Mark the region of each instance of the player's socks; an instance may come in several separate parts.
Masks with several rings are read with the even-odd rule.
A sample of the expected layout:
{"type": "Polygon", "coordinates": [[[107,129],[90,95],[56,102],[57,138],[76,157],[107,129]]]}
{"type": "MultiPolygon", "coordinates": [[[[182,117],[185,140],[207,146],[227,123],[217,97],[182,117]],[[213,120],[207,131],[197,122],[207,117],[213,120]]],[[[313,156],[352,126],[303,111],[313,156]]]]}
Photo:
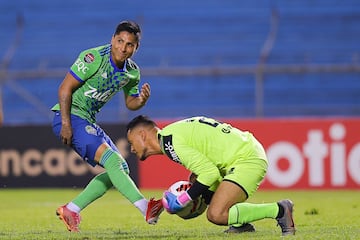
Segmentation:
{"type": "Polygon", "coordinates": [[[144,199],[141,199],[133,203],[135,207],[139,209],[143,216],[146,216],[146,212],[148,205],[148,200],[144,199]]]}
{"type": "Polygon", "coordinates": [[[66,208],[67,208],[71,211],[76,213],[80,213],[81,210],[80,207],[79,207],[75,204],[73,202],[69,202],[66,206],[66,208]]]}
{"type": "Polygon", "coordinates": [[[129,175],[129,169],[127,164],[125,160],[116,152],[108,148],[101,156],[100,164],[105,168],[110,179],[114,187],[128,199],[132,203],[145,198],[140,192],[135,184],[129,175]]]}
{"type": "Polygon", "coordinates": [[[103,172],[94,177],[88,184],[84,190],[72,200],[73,205],[74,204],[81,210],[83,209],[92,202],[104,195],[113,185],[107,173],[103,172]]]}
{"type": "Polygon", "coordinates": [[[253,203],[240,203],[233,205],[229,210],[228,225],[238,224],[249,223],[255,221],[266,218],[276,218],[278,214],[279,208],[277,203],[251,204],[253,203]]]}
{"type": "Polygon", "coordinates": [[[280,218],[284,216],[284,212],[285,210],[283,206],[279,203],[277,203],[279,208],[279,210],[276,218],[278,218],[276,219],[280,218]]]}

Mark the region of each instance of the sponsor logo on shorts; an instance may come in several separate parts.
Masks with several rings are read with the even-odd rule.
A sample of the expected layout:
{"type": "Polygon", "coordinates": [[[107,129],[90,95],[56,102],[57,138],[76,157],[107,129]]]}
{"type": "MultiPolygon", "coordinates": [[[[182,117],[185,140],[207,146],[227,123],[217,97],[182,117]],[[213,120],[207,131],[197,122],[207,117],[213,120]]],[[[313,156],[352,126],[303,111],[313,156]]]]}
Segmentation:
{"type": "Polygon", "coordinates": [[[88,124],[85,128],[86,132],[89,134],[95,135],[96,136],[97,135],[97,131],[96,130],[93,126],[89,125],[88,124]]]}
{"type": "Polygon", "coordinates": [[[91,53],[87,53],[84,57],[84,61],[87,63],[92,63],[95,59],[94,55],[91,53]]]}

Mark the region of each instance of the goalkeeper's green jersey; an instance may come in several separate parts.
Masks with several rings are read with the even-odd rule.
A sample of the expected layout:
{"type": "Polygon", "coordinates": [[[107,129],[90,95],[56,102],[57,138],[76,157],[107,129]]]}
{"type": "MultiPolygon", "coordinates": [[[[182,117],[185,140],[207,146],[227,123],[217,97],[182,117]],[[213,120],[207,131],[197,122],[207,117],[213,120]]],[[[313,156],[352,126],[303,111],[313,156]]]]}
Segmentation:
{"type": "Polygon", "coordinates": [[[246,131],[242,131],[233,127],[229,124],[220,122],[210,118],[201,117],[194,117],[175,122],[168,125],[158,132],[162,152],[168,156],[172,160],[183,165],[186,168],[197,175],[197,181],[205,185],[210,186],[228,173],[232,165],[239,163],[239,161],[245,161],[262,159],[266,161],[265,151],[259,146],[258,142],[250,132],[246,131]]]}
{"type": "MultiPolygon", "coordinates": [[[[96,115],[104,105],[106,103],[118,92],[123,89],[125,95],[135,96],[139,95],[140,70],[136,63],[130,59],[127,59],[123,69],[119,69],[113,61],[111,57],[111,44],[105,45],[83,51],[71,67],[70,72],[82,84],[72,95],[71,113],[89,121],[93,123],[96,121],[96,115]]],[[[52,107],[52,111],[60,110],[59,103],[52,107]]]]}

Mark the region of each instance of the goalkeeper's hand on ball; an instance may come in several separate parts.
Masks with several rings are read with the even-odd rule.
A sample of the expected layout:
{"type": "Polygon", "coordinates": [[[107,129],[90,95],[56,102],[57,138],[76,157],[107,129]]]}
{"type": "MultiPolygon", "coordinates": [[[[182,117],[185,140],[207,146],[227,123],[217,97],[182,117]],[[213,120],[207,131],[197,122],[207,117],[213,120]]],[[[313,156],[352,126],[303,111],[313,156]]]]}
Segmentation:
{"type": "Polygon", "coordinates": [[[168,191],[165,191],[163,196],[162,201],[164,208],[171,214],[177,213],[178,212],[184,208],[192,199],[191,198],[186,191],[181,194],[178,196],[168,191]]]}

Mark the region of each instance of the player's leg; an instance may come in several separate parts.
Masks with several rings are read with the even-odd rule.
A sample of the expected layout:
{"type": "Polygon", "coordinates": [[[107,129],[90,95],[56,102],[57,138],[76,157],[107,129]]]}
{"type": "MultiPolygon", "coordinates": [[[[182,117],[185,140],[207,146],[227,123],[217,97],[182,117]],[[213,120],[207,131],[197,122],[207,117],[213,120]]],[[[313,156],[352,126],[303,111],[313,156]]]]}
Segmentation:
{"type": "Polygon", "coordinates": [[[227,180],[223,180],[225,181],[221,182],[215,193],[209,206],[207,214],[208,220],[218,225],[223,225],[242,224],[251,222],[265,218],[269,217],[274,219],[277,215],[279,210],[277,203],[265,204],[256,204],[244,203],[247,198],[247,193],[243,189],[243,188],[236,183],[227,180]]]}
{"type": "Polygon", "coordinates": [[[224,225],[226,216],[228,217],[227,222],[228,225],[240,224],[244,224],[259,220],[266,218],[270,218],[277,219],[280,226],[281,226],[283,234],[293,234],[295,231],[294,225],[292,219],[292,205],[291,201],[285,200],[278,202],[257,204],[247,203],[244,201],[256,191],[266,172],[267,166],[267,162],[260,159],[254,160],[235,165],[231,170],[232,174],[229,174],[224,177],[224,181],[220,184],[213,197],[211,209],[209,206],[208,214],[209,220],[217,224],[224,225]]]}
{"type": "Polygon", "coordinates": [[[145,218],[146,221],[150,224],[155,224],[157,221],[161,212],[164,211],[160,200],[156,200],[152,199],[149,201],[144,197],[136,185],[131,178],[129,174],[129,170],[128,166],[126,162],[120,153],[109,147],[108,143],[103,143],[97,148],[96,153],[94,158],[96,162],[105,168],[108,175],[114,187],[124,196],[137,208],[138,208],[145,218]]]}
{"type": "MultiPolygon", "coordinates": [[[[110,183],[132,203],[146,218],[147,222],[152,224],[156,223],[158,216],[162,210],[162,206],[160,201],[150,200],[145,199],[129,175],[129,168],[127,163],[118,150],[116,146],[105,132],[99,126],[94,124],[90,125],[88,124],[77,128],[76,136],[80,138],[74,138],[73,142],[75,146],[80,146],[79,148],[75,147],[77,152],[90,164],[94,166],[94,165],[98,164],[106,169],[106,186],[109,187],[110,183]],[[150,215],[146,213],[151,213],[150,215]]],[[[93,194],[92,197],[89,201],[95,201],[99,195],[93,194]]],[[[87,189],[93,188],[92,182],[88,185],[87,189]]]]}
{"type": "Polygon", "coordinates": [[[142,200],[145,202],[142,205],[138,206],[140,211],[145,215],[146,208],[147,204],[147,201],[141,193],[129,175],[129,169],[128,165],[122,156],[117,152],[112,149],[105,143],[103,143],[97,148],[95,157],[95,161],[105,168],[110,180],[116,189],[123,195],[132,203],[142,200]]]}
{"type": "Polygon", "coordinates": [[[104,172],[94,177],[83,191],[72,200],[72,201],[65,205],[58,208],[56,213],[59,217],[65,224],[69,231],[78,232],[81,219],[80,215],[80,211],[82,210],[91,203],[97,199],[105,194],[105,192],[113,186],[106,172],[104,172]]]}
{"type": "Polygon", "coordinates": [[[242,224],[260,220],[265,218],[269,218],[276,219],[282,231],[282,235],[286,235],[295,234],[295,228],[293,219],[292,214],[293,208],[293,204],[290,200],[286,199],[278,202],[257,204],[247,203],[238,203],[232,206],[229,210],[229,215],[228,224],[242,224]]]}
{"type": "Polygon", "coordinates": [[[279,209],[276,203],[264,204],[257,204],[245,203],[246,199],[254,194],[258,188],[261,182],[264,178],[267,170],[267,161],[260,159],[250,159],[246,161],[242,160],[232,168],[232,174],[225,175],[224,179],[230,183],[237,186],[240,192],[243,199],[229,208],[228,224],[242,224],[251,222],[265,218],[276,218],[279,209]],[[238,210],[242,212],[241,216],[236,216],[238,210]]]}
{"type": "Polygon", "coordinates": [[[247,197],[240,187],[233,183],[228,181],[222,181],[216,190],[214,194],[208,207],[207,213],[207,217],[209,221],[215,224],[220,225],[228,225],[229,209],[237,203],[245,201],[247,197]]]}
{"type": "MultiPolygon", "coordinates": [[[[249,232],[253,232],[255,231],[255,227],[251,224],[250,223],[247,223],[243,224],[236,224],[229,226],[229,228],[223,232],[227,233],[238,233],[249,232]]],[[[206,204],[209,205],[214,194],[220,183],[220,182],[217,181],[207,189],[207,191],[202,193],[202,198],[204,198],[206,204]]],[[[196,181],[197,177],[197,175],[193,173],[190,173],[189,177],[188,177],[190,182],[194,183],[196,181]]]]}
{"type": "MultiPolygon", "coordinates": [[[[91,165],[95,167],[96,163],[88,157],[87,149],[87,145],[90,145],[95,142],[98,142],[98,145],[105,141],[112,147],[116,150],[116,146],[112,143],[110,138],[102,133],[103,132],[98,126],[94,125],[83,119],[74,115],[71,115],[71,120],[73,128],[73,132],[72,147],[79,155],[91,165]]],[[[106,173],[101,173],[93,178],[87,186],[69,205],[70,210],[74,211],[78,213],[88,205],[95,200],[102,196],[106,191],[112,187],[112,183],[106,173]]],[[[60,112],[56,112],[54,117],[53,124],[53,131],[55,135],[59,138],[61,127],[61,117],[60,112]]]]}
{"type": "MultiPolygon", "coordinates": [[[[69,203],[64,205],[57,208],[56,211],[56,215],[62,220],[69,231],[75,232],[79,232],[79,226],[81,219],[79,212],[81,211],[80,207],[75,204],[71,203],[72,209],[69,209],[69,203]]],[[[52,126],[53,133],[60,139],[60,133],[62,125],[61,120],[61,115],[59,111],[56,111],[54,115],[52,126]]],[[[72,123],[77,122],[77,117],[75,120],[72,115],[71,117],[72,123]]]]}
{"type": "MultiPolygon", "coordinates": [[[[94,166],[98,163],[95,161],[95,154],[98,148],[103,144],[110,148],[114,152],[118,153],[118,151],[116,147],[108,136],[101,128],[82,119],[76,116],[72,115],[71,118],[73,126],[73,149],[85,160],[91,165],[94,166]]],[[[57,209],[57,214],[61,220],[63,220],[69,231],[79,231],[80,217],[79,212],[92,202],[100,197],[109,189],[113,186],[113,184],[107,171],[105,172],[94,177],[94,178],[81,193],[77,196],[69,203],[57,209]]],[[[159,207],[163,207],[159,203],[159,201],[150,200],[149,203],[142,195],[138,198],[139,194],[136,187],[135,193],[130,198],[134,205],[145,215],[149,205],[151,205],[151,209],[158,209],[155,213],[159,213],[159,207]],[[134,196],[139,200],[132,201],[134,196]]],[[[59,114],[55,116],[53,123],[53,132],[59,137],[61,126],[61,118],[59,114]]],[[[119,162],[122,162],[122,166],[128,169],[125,161],[119,153],[118,155],[119,162]]],[[[147,219],[149,223],[156,223],[158,216],[148,215],[153,218],[147,219]]],[[[124,172],[119,171],[121,176],[124,172]]],[[[128,173],[125,178],[129,178],[128,173]]],[[[133,184],[132,180],[129,181],[133,184]]]]}
{"type": "Polygon", "coordinates": [[[107,173],[103,172],[95,176],[88,184],[83,191],[74,198],[67,206],[69,209],[78,213],[85,208],[91,203],[97,199],[103,196],[109,189],[113,187],[113,185],[107,173]]]}
{"type": "Polygon", "coordinates": [[[129,168],[127,163],[118,150],[112,141],[102,129],[99,129],[102,133],[105,143],[101,144],[97,149],[95,154],[94,159],[97,163],[105,168],[108,175],[114,187],[128,199],[135,207],[139,209],[144,216],[146,221],[150,224],[154,224],[158,221],[159,216],[163,210],[163,208],[160,200],[155,200],[152,198],[148,201],[141,193],[136,185],[131,178],[129,174],[129,168]]]}
{"type": "MultiPolygon", "coordinates": [[[[82,119],[74,117],[73,121],[77,126],[75,129],[73,140],[75,147],[75,151],[79,152],[83,159],[87,159],[88,163],[93,166],[97,163],[93,160],[91,161],[87,155],[93,155],[96,150],[91,150],[91,147],[86,147],[90,145],[95,149],[105,141],[114,151],[118,151],[117,147],[112,141],[108,135],[100,128],[96,125],[93,125],[82,119]],[[82,151],[79,149],[87,149],[87,151],[80,152],[82,151]],[[93,140],[86,140],[91,139],[93,140]]],[[[70,210],[78,213],[86,207],[91,203],[97,199],[103,196],[113,185],[106,171],[94,177],[88,184],[83,191],[74,198],[67,206],[70,210]]]]}

